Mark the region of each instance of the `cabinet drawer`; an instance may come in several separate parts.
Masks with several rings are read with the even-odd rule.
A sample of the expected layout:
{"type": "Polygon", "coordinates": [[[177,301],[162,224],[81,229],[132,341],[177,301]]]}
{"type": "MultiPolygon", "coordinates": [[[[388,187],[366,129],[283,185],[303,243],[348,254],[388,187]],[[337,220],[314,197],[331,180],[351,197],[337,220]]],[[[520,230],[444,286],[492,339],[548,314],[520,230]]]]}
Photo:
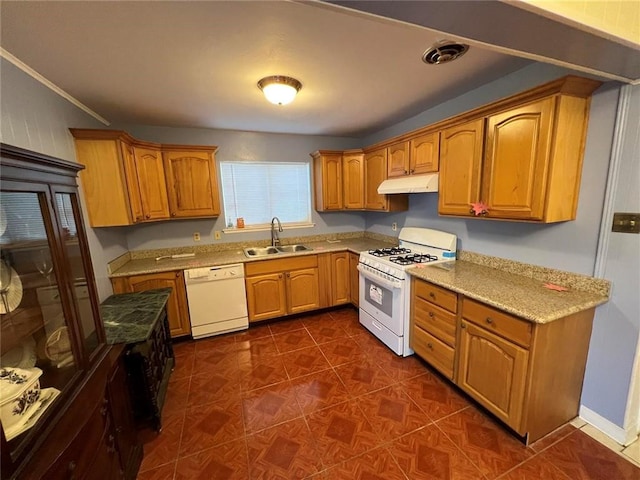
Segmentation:
{"type": "Polygon", "coordinates": [[[414,324],[435,336],[451,347],[455,347],[456,321],[456,316],[430,302],[428,302],[417,296],[414,300],[414,316],[413,318],[414,324]]]}
{"type": "Polygon", "coordinates": [[[245,272],[246,276],[251,276],[269,273],[278,273],[307,268],[314,268],[318,267],[318,259],[316,254],[310,254],[297,257],[291,257],[273,260],[264,260],[253,262],[247,262],[245,265],[245,272]]]}
{"type": "Polygon", "coordinates": [[[457,310],[457,294],[427,282],[420,280],[414,280],[414,295],[427,301],[435,304],[455,314],[457,310]]]}
{"type": "Polygon", "coordinates": [[[418,355],[444,374],[447,378],[452,379],[453,375],[454,355],[454,349],[439,340],[435,337],[415,325],[412,330],[411,343],[411,347],[418,355]]]}
{"type": "Polygon", "coordinates": [[[463,298],[462,314],[464,318],[494,333],[525,347],[529,347],[531,343],[532,327],[531,322],[525,321],[504,312],[467,298],[463,298]]]}

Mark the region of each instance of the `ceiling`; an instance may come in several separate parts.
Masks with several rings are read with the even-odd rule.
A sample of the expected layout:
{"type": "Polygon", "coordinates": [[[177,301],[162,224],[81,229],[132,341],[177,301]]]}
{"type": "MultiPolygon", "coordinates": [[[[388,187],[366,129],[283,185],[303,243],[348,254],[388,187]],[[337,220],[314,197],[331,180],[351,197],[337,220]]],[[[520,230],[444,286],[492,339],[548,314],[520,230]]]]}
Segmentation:
{"type": "MultiPolygon", "coordinates": [[[[471,40],[469,53],[452,63],[432,67],[421,62],[421,54],[436,41],[456,38],[430,29],[318,2],[260,1],[97,2],[3,1],[0,6],[2,56],[35,71],[109,122],[341,136],[363,136],[403,120],[469,90],[526,66],[531,61],[471,40]],[[267,103],[255,83],[262,77],[276,74],[293,76],[304,84],[295,102],[284,107],[267,103]]],[[[427,13],[433,2],[418,2],[427,13]]]]}

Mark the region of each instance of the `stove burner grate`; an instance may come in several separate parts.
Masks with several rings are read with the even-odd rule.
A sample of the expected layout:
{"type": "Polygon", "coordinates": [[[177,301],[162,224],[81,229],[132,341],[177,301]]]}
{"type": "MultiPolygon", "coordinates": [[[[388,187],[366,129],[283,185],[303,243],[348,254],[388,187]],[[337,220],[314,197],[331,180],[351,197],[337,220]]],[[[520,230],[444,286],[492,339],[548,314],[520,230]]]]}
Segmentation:
{"type": "Polygon", "coordinates": [[[391,248],[386,248],[371,250],[370,249],[368,253],[374,256],[379,257],[383,257],[411,253],[411,250],[406,248],[400,247],[389,247],[391,248]]]}
{"type": "Polygon", "coordinates": [[[415,253],[411,254],[402,256],[392,256],[388,261],[401,265],[409,265],[417,263],[426,263],[440,260],[437,256],[428,254],[419,254],[415,253]]]}

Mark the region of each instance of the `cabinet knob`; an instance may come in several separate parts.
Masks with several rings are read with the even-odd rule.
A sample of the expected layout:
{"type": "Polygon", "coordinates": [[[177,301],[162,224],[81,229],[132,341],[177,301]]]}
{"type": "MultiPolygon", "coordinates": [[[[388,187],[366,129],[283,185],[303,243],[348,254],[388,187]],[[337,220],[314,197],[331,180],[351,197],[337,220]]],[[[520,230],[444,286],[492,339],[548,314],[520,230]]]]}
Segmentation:
{"type": "Polygon", "coordinates": [[[136,216],[135,219],[137,221],[141,221],[143,217],[141,216],[136,216]]]}
{"type": "Polygon", "coordinates": [[[433,299],[435,299],[435,294],[433,292],[429,292],[429,297],[433,299]]]}
{"type": "Polygon", "coordinates": [[[488,324],[492,324],[493,323],[493,319],[491,317],[487,317],[486,320],[486,321],[488,324]]]}
{"type": "Polygon", "coordinates": [[[145,216],[146,219],[150,219],[150,215],[148,214],[146,215],[145,216]]]}
{"type": "Polygon", "coordinates": [[[287,278],[290,278],[290,273],[289,272],[286,274],[287,278]]]}
{"type": "Polygon", "coordinates": [[[71,474],[76,469],[77,463],[74,461],[70,461],[68,465],[68,470],[71,474]]]}
{"type": "Polygon", "coordinates": [[[176,215],[176,212],[172,212],[171,215],[173,217],[177,216],[176,215]]]}
{"type": "Polygon", "coordinates": [[[427,347],[431,349],[433,349],[433,345],[430,341],[428,344],[427,342],[427,347]]]}
{"type": "Polygon", "coordinates": [[[284,275],[280,274],[279,273],[278,278],[282,279],[284,277],[282,276],[284,275]]]}
{"type": "Polygon", "coordinates": [[[461,328],[464,329],[466,328],[466,324],[462,323],[464,324],[461,324],[461,328]]]}
{"type": "Polygon", "coordinates": [[[428,314],[430,318],[433,318],[434,317],[434,313],[433,312],[429,312],[428,314]]]}
{"type": "Polygon", "coordinates": [[[410,173],[406,170],[404,170],[404,175],[408,175],[410,173]]]}
{"type": "Polygon", "coordinates": [[[410,170],[410,174],[413,174],[415,171],[415,169],[411,169],[413,170],[410,170]]]}

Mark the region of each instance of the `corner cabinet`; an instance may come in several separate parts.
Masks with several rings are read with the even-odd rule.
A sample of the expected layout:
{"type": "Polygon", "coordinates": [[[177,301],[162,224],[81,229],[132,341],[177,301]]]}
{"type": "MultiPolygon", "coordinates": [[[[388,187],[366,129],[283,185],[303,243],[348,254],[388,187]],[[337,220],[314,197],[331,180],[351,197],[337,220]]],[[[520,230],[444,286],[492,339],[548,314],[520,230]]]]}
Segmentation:
{"type": "Polygon", "coordinates": [[[591,94],[602,83],[584,78],[568,76],[461,116],[464,121],[445,128],[441,133],[440,160],[439,214],[550,223],[576,219],[576,215],[591,94]]]}
{"type": "Polygon", "coordinates": [[[111,279],[113,290],[115,294],[139,292],[164,288],[171,288],[172,292],[168,299],[166,308],[171,338],[175,338],[190,335],[191,331],[187,297],[183,271],[169,271],[158,273],[138,275],[126,277],[116,277],[111,279]]]}
{"type": "Polygon", "coordinates": [[[185,218],[216,217],[221,212],[215,158],[216,146],[166,145],[137,140],[123,131],[70,129],[75,141],[78,161],[86,167],[80,175],[91,226],[98,227],[129,225],[146,222],[185,218]],[[104,208],[105,203],[109,205],[108,209],[104,208]]]}
{"type": "Polygon", "coordinates": [[[526,438],[527,443],[534,442],[577,416],[580,404],[580,399],[594,312],[593,308],[546,323],[534,323],[425,281],[412,277],[411,322],[410,344],[415,352],[518,434],[526,438]]]}
{"type": "Polygon", "coordinates": [[[99,311],[94,277],[78,195],[76,177],[81,165],[2,144],[0,148],[0,355],[2,359],[0,390],[3,396],[14,390],[16,396],[3,399],[14,404],[7,414],[4,404],[0,427],[1,478],[84,478],[92,472],[100,471],[109,479],[135,478],[141,457],[141,449],[136,441],[119,441],[116,428],[129,429],[125,412],[115,412],[109,394],[118,389],[117,378],[110,376],[122,352],[107,346],[99,311]],[[23,392],[18,386],[24,383],[29,384],[23,392]]]}

